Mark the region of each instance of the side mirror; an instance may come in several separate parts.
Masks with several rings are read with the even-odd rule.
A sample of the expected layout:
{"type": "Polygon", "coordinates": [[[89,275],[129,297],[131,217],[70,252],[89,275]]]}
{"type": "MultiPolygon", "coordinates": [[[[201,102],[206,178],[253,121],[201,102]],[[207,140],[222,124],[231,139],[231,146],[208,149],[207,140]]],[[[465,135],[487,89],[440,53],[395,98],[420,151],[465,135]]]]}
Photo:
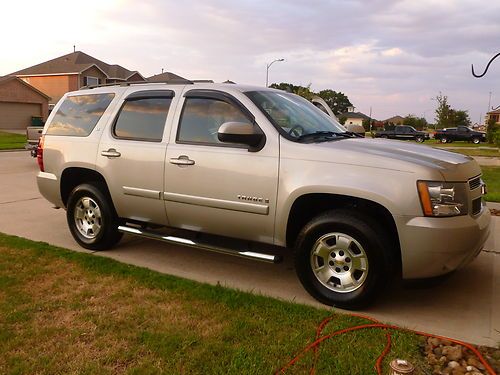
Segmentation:
{"type": "Polygon", "coordinates": [[[237,122],[226,122],[221,125],[218,130],[218,137],[219,141],[226,143],[230,143],[245,144],[254,148],[260,146],[264,139],[264,135],[257,126],[249,123],[237,122]]]}

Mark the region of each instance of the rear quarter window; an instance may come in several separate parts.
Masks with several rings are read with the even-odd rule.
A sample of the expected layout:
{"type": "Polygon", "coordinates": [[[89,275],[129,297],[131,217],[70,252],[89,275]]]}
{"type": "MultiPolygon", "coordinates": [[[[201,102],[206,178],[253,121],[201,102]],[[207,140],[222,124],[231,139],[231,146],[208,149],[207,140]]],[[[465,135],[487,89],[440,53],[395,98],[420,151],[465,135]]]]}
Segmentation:
{"type": "Polygon", "coordinates": [[[80,95],[67,97],[60,106],[52,120],[47,130],[46,134],[53,135],[76,136],[84,137],[90,134],[105,111],[113,100],[114,94],[110,93],[102,94],[80,95]]]}

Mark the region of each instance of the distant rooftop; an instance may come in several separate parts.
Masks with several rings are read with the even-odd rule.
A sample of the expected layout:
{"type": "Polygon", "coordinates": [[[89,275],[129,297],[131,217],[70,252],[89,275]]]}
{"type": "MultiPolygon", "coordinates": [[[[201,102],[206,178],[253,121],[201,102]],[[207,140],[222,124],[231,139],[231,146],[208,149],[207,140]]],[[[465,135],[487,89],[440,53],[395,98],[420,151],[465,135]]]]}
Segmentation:
{"type": "Polygon", "coordinates": [[[79,73],[83,72],[93,66],[95,66],[99,69],[106,75],[108,79],[126,80],[135,74],[138,74],[142,76],[138,71],[132,71],[116,64],[109,64],[95,58],[80,51],[75,51],[75,52],[20,70],[12,73],[9,75],[20,76],[41,75],[79,73]]]}

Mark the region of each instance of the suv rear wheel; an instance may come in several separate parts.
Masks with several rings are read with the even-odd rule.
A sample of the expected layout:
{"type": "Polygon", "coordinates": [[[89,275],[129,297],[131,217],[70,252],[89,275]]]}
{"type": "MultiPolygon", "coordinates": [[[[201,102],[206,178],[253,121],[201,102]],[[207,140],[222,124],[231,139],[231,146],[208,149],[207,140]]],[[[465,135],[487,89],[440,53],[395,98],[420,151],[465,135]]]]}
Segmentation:
{"type": "Polygon", "coordinates": [[[71,233],[75,239],[82,247],[93,250],[103,250],[108,249],[115,245],[122,237],[122,233],[118,231],[118,219],[115,211],[110,199],[102,191],[103,189],[91,184],[83,184],[74,188],[69,197],[67,207],[67,220],[71,233]]]}
{"type": "Polygon", "coordinates": [[[346,309],[357,309],[369,304],[382,289],[387,280],[392,274],[391,250],[384,231],[370,218],[348,210],[335,210],[323,214],[313,219],[303,228],[296,241],[295,254],[295,265],[298,276],[305,289],[315,298],[321,302],[346,309]]]}

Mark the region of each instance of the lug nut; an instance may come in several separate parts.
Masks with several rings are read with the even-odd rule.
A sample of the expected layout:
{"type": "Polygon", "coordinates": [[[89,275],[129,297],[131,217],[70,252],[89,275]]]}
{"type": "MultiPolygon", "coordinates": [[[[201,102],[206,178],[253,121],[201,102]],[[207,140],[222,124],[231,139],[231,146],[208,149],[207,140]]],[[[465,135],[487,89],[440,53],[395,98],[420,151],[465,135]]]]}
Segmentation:
{"type": "Polygon", "coordinates": [[[329,261],[329,265],[332,266],[336,265],[335,264],[333,261],[329,261]]]}

